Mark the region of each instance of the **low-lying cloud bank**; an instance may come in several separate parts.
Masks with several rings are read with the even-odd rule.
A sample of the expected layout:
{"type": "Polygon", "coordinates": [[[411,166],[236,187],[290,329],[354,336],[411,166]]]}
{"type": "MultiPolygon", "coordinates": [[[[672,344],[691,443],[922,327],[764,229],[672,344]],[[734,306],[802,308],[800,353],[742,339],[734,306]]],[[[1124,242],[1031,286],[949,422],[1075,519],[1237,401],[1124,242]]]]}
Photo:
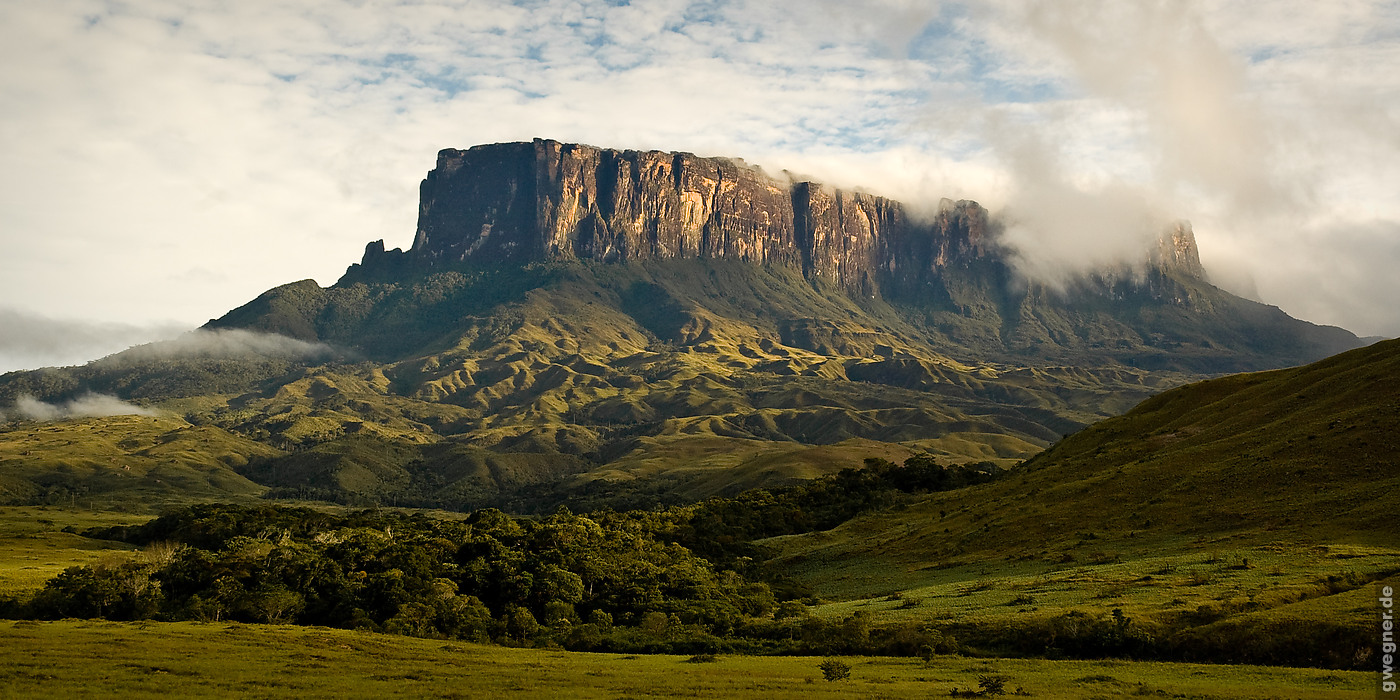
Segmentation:
{"type": "MultiPolygon", "coordinates": [[[[139,345],[88,363],[99,370],[121,370],[155,362],[190,359],[319,361],[344,356],[342,352],[324,343],[306,341],[279,335],[238,329],[196,329],[172,339],[139,345]]],[[[115,396],[90,392],[65,402],[48,403],[28,395],[20,395],[12,406],[0,409],[0,423],[9,420],[38,420],[42,421],[122,415],[156,415],[155,411],[125,401],[115,396]]],[[[58,352],[75,352],[72,348],[59,347],[58,352]]]]}
{"type": "Polygon", "coordinates": [[[80,365],[95,361],[110,365],[180,358],[241,359],[264,358],[295,359],[329,359],[342,353],[323,343],[306,341],[275,334],[236,329],[191,330],[173,323],[147,326],[79,320],[54,319],[19,310],[0,308],[0,372],[80,365]]]}
{"type": "Polygon", "coordinates": [[[233,359],[271,358],[292,359],[329,359],[340,353],[326,343],[306,341],[276,334],[258,332],[241,329],[196,329],[173,339],[136,346],[103,361],[137,362],[162,359],[189,358],[233,359]]]}
{"type": "Polygon", "coordinates": [[[157,414],[150,409],[126,402],[112,395],[89,393],[63,403],[48,403],[29,396],[20,396],[14,406],[0,412],[0,422],[24,419],[42,421],[129,415],[153,416],[157,414]]]}
{"type": "Polygon", "coordinates": [[[173,338],[188,330],[188,326],[174,323],[142,325],[73,319],[53,318],[12,308],[0,308],[0,373],[44,367],[77,365],[124,350],[135,345],[173,338]]]}

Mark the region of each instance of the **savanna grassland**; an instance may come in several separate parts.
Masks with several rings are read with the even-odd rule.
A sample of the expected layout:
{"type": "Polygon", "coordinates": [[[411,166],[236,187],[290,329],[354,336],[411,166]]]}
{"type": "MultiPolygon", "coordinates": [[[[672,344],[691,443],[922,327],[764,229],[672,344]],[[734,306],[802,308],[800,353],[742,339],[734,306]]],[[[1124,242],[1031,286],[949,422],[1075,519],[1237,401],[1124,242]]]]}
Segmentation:
{"type": "Polygon", "coordinates": [[[785,271],[702,263],[669,266],[557,266],[436,272],[407,281],[378,279],[363,270],[328,290],[303,282],[276,289],[222,320],[223,326],[286,333],[331,355],[250,359],[153,347],[73,368],[6,375],[0,399],[26,393],[57,403],[91,390],[139,403],[143,415],[15,421],[0,428],[0,577],[2,688],[14,695],[350,695],[604,697],[921,697],[1000,688],[1037,697],[1361,697],[1375,678],[1374,585],[1400,574],[1400,525],[1392,515],[1400,486],[1400,344],[1385,342],[1301,367],[1180,385],[1228,363],[1274,365],[1287,356],[1229,323],[1241,310],[1201,283],[1160,277],[1127,308],[1091,304],[1067,311],[1045,296],[1008,299],[1000,286],[950,289],[947,307],[918,316],[890,302],[837,295],[785,271]],[[821,662],[849,665],[850,679],[825,681],[821,662]],[[1028,362],[1023,351],[1038,346],[1055,362],[1028,362]]]}
{"type": "Polygon", "coordinates": [[[978,689],[980,678],[1001,677],[1008,693],[1047,699],[1081,699],[1131,696],[1216,699],[1299,698],[1363,698],[1374,693],[1374,674],[1316,669],[1099,660],[976,659],[945,655],[931,659],[844,657],[851,677],[840,681],[825,681],[817,657],[729,656],[698,660],[695,656],[599,654],[516,648],[318,628],[220,623],[120,623],[100,621],[20,622],[0,622],[0,687],[8,697],[240,697],[647,698],[925,698],[978,689]]]}
{"type": "Polygon", "coordinates": [[[134,555],[135,547],[125,543],[87,538],[76,533],[93,527],[140,523],[149,520],[149,516],[42,506],[38,507],[0,507],[0,595],[24,595],[40,588],[48,580],[69,567],[124,560],[134,555]]]}

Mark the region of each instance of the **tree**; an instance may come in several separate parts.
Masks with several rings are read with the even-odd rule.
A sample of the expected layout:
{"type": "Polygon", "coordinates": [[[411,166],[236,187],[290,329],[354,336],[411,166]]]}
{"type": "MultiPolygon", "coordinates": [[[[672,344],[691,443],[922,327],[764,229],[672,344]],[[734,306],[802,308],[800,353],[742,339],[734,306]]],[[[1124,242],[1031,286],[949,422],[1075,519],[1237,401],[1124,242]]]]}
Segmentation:
{"type": "Polygon", "coordinates": [[[46,583],[44,588],[33,599],[31,606],[39,618],[54,619],[69,617],[90,618],[103,616],[121,603],[121,592],[115,581],[101,575],[91,567],[70,567],[46,583]]]}
{"type": "Polygon", "coordinates": [[[391,618],[384,623],[384,630],[389,633],[426,638],[437,636],[438,632],[436,624],[437,614],[433,607],[423,603],[415,602],[408,602],[399,606],[398,612],[391,618]]]}
{"type": "Polygon", "coordinates": [[[661,612],[653,611],[645,614],[642,618],[638,626],[641,631],[647,634],[658,637],[664,635],[667,629],[668,619],[666,614],[661,612]]]}
{"type": "Polygon", "coordinates": [[[561,600],[552,600],[545,604],[543,613],[544,625],[551,627],[558,627],[571,625],[578,619],[573,606],[561,600]]]}
{"type": "Polygon", "coordinates": [[[810,615],[808,607],[799,601],[784,601],[777,605],[774,614],[774,619],[779,620],[790,618],[804,618],[810,615]]]}
{"type": "Polygon", "coordinates": [[[260,620],[269,624],[278,624],[300,612],[305,606],[304,598],[299,594],[281,585],[264,584],[255,589],[248,601],[248,607],[251,613],[260,620]]]}
{"type": "Polygon", "coordinates": [[[527,640],[535,636],[540,631],[540,624],[528,609],[520,606],[509,606],[506,612],[505,621],[507,634],[513,638],[521,640],[527,640]]]}
{"type": "Polygon", "coordinates": [[[613,626],[614,620],[612,614],[600,609],[590,612],[588,622],[604,630],[609,629],[613,626]]]}
{"type": "Polygon", "coordinates": [[[436,624],[439,631],[445,635],[450,637],[481,642],[489,641],[495,623],[490,610],[477,597],[464,595],[439,600],[437,606],[436,624]]]}

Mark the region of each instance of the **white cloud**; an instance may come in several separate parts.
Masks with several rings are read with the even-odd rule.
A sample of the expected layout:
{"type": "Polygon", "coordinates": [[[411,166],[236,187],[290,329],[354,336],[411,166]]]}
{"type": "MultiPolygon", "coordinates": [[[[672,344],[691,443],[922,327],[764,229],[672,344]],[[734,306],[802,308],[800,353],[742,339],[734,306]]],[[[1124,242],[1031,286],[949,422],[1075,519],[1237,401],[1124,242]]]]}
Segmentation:
{"type": "Polygon", "coordinates": [[[51,316],[102,318],[138,325],[175,317],[193,326],[281,283],[310,276],[329,284],[375,238],[406,246],[413,236],[417,185],[439,148],[535,137],[733,156],[919,202],[954,195],[1008,207],[1029,258],[1059,269],[1091,251],[1117,251],[1135,240],[1120,235],[1145,213],[1193,219],[1208,267],[1214,256],[1288,311],[1370,333],[1400,333],[1400,314],[1375,293],[1370,256],[1389,254],[1400,207],[1390,190],[1400,175],[1400,48],[1396,8],[1384,2],[1282,2],[1268,13],[1247,2],[906,2],[688,1],[390,2],[205,3],[194,0],[53,0],[0,6],[0,299],[51,316]],[[1309,265],[1319,244],[1329,245],[1330,271],[1309,265]],[[1324,278],[1349,264],[1354,274],[1324,278]]]}
{"type": "MultiPolygon", "coordinates": [[[[89,393],[60,404],[53,404],[38,400],[30,396],[20,396],[9,413],[9,417],[42,421],[49,421],[79,418],[104,417],[122,415],[137,415],[150,416],[157,415],[154,411],[129,403],[110,395],[89,393]]],[[[0,413],[0,423],[4,420],[6,414],[0,413]]]]}
{"type": "Polygon", "coordinates": [[[48,318],[0,306],[0,373],[22,369],[79,364],[141,344],[175,337],[189,329],[183,324],[167,323],[147,325],[48,318]]]}
{"type": "Polygon", "coordinates": [[[0,309],[0,373],[45,367],[79,365],[104,357],[109,364],[175,357],[234,358],[261,357],[296,358],[328,358],[340,354],[324,343],[304,341],[284,336],[241,329],[191,330],[182,324],[168,323],[145,326],[129,324],[48,318],[12,309],[0,309]]]}
{"type": "Polygon", "coordinates": [[[256,332],[242,329],[198,329],[183,334],[175,338],[134,347],[118,355],[102,360],[108,363],[144,362],[154,359],[179,357],[224,358],[273,357],[294,358],[328,358],[336,353],[328,344],[305,341],[276,334],[256,332]]]}

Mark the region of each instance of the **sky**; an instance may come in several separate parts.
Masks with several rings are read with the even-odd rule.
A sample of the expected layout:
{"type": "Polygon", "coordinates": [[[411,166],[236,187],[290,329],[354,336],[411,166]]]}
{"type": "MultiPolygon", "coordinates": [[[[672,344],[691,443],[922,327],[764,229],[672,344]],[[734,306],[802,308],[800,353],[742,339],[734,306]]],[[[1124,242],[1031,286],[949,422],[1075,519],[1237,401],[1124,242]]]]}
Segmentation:
{"type": "Polygon", "coordinates": [[[540,137],[602,146],[738,157],[767,169],[898,198],[918,210],[946,197],[976,199],[1003,220],[1023,273],[1051,281],[1087,267],[1140,254],[1146,233],[1175,218],[1192,221],[1207,272],[1218,285],[1314,322],[1339,325],[1362,335],[1400,336],[1400,18],[1400,3],[1362,0],[1185,1],[1057,0],[916,1],[758,0],[545,0],[510,2],[403,0],[5,0],[0,15],[0,370],[77,363],[197,326],[277,285],[307,278],[331,285],[374,239],[407,248],[415,232],[418,185],[440,149],[540,137]]]}

